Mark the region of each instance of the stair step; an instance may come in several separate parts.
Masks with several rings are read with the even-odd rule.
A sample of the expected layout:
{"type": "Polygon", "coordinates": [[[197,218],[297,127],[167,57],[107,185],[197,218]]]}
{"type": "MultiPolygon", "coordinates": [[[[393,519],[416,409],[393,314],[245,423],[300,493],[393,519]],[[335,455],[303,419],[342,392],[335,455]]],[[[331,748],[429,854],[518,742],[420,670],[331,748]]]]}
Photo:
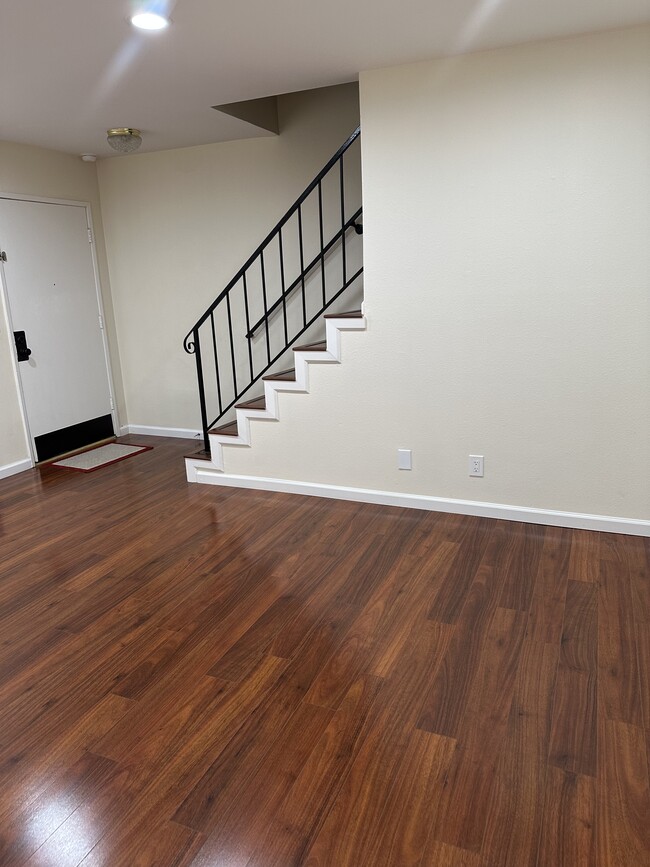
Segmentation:
{"type": "Polygon", "coordinates": [[[298,346],[293,348],[293,351],[327,351],[327,341],[321,341],[310,344],[298,346]]]}
{"type": "Polygon", "coordinates": [[[263,380],[276,381],[296,381],[295,369],[289,369],[281,372],[263,377],[263,380]]]}
{"type": "Polygon", "coordinates": [[[211,434],[230,436],[238,436],[238,431],[237,422],[235,421],[219,427],[211,429],[209,432],[211,434]]]}
{"type": "Polygon", "coordinates": [[[242,403],[236,404],[235,409],[258,409],[262,410],[266,409],[266,401],[264,396],[261,396],[242,403]]]}
{"type": "Polygon", "coordinates": [[[210,453],[202,449],[198,451],[184,456],[186,458],[197,460],[211,461],[211,457],[210,453]]]}
{"type": "Polygon", "coordinates": [[[334,314],[327,314],[322,318],[326,319],[343,318],[345,319],[350,318],[363,318],[363,314],[361,310],[355,310],[346,312],[334,314]]]}

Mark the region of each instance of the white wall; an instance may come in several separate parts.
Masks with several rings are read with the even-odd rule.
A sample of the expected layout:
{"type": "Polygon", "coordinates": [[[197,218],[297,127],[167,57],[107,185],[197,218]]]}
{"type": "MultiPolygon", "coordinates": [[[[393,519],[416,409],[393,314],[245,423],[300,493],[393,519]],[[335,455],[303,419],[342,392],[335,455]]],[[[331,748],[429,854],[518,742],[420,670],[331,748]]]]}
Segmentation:
{"type": "Polygon", "coordinates": [[[281,395],[281,422],[253,424],[253,449],[226,449],[226,472],[619,517],[650,519],[650,284],[650,27],[522,46],[366,73],[361,78],[364,201],[365,287],[369,329],[365,334],[343,334],[344,363],[339,367],[313,367],[311,395],[281,395]],[[468,478],[468,454],[485,455],[485,478],[468,478]],[[413,471],[396,470],[396,448],[413,448],[413,471]]]}
{"type": "MultiPolygon", "coordinates": [[[[91,204],[100,277],[111,357],[118,412],[121,418],[124,414],[124,408],[119,357],[116,341],[107,267],[95,164],[82,162],[79,157],[32,146],[0,141],[0,192],[87,202],[91,204]]],[[[30,458],[20,410],[20,399],[12,365],[13,337],[9,332],[4,303],[0,292],[0,471],[3,466],[30,458]]]]}
{"type": "Polygon", "coordinates": [[[281,136],[232,142],[103,160],[98,165],[103,215],[124,380],[128,424],[188,429],[200,427],[194,358],[184,353],[181,343],[186,333],[323,165],[359,123],[358,86],[353,84],[280,97],[278,102],[281,136]]]}

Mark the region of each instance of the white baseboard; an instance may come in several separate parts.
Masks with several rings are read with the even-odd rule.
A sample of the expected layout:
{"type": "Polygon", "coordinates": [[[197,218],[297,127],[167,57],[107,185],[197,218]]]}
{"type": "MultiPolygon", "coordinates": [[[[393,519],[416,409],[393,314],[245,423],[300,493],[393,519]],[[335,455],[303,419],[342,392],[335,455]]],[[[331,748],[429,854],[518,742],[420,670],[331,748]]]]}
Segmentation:
{"type": "Polygon", "coordinates": [[[133,434],[155,436],[192,439],[202,437],[201,431],[193,429],[169,428],[165,427],[134,425],[127,425],[120,428],[120,435],[133,434]]]}
{"type": "Polygon", "coordinates": [[[34,465],[31,459],[27,458],[22,460],[5,465],[0,467],[0,479],[5,478],[32,468],[34,465]]]}
{"type": "Polygon", "coordinates": [[[531,523],[642,536],[650,536],[650,521],[524,507],[464,500],[337,486],[250,476],[228,475],[211,469],[203,462],[186,459],[188,481],[215,485],[300,494],[402,507],[531,523]]]}

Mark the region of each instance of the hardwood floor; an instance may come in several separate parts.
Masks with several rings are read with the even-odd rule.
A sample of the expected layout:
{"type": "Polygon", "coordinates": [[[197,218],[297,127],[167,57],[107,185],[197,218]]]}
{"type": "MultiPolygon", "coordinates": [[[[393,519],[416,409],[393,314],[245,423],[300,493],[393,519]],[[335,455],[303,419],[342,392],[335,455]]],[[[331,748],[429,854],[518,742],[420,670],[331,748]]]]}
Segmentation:
{"type": "Polygon", "coordinates": [[[36,867],[180,867],[457,867],[617,867],[650,865],[650,576],[650,540],[279,494],[186,485],[181,456],[189,450],[187,441],[130,437],[155,450],[89,475],[45,467],[0,482],[0,864],[36,867]]]}

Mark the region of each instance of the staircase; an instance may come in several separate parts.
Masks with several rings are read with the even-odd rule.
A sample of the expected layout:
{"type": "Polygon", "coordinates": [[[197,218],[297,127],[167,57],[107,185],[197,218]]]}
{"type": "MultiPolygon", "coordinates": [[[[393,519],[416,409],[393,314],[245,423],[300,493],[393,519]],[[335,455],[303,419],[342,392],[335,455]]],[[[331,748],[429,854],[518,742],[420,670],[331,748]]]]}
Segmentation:
{"type": "Polygon", "coordinates": [[[251,446],[251,421],[279,419],[279,393],[309,391],[309,365],[313,363],[341,363],[341,331],[365,329],[365,320],[361,311],[363,273],[360,172],[360,129],[356,130],[332,157],[187,334],[183,348],[195,358],[203,434],[203,450],[185,458],[189,481],[197,481],[197,470],[224,473],[224,446],[251,446]]]}

